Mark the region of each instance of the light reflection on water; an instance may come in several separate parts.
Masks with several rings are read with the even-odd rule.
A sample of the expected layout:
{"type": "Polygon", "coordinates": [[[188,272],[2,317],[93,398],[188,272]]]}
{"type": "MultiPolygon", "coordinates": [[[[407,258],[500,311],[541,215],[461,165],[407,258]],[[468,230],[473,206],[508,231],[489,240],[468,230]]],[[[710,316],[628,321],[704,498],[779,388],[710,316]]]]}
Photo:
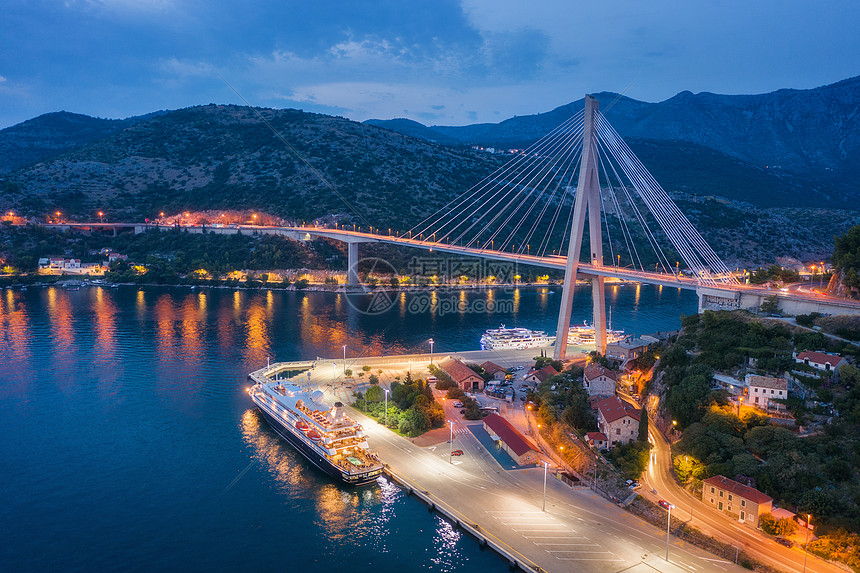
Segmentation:
{"type": "MultiPolygon", "coordinates": [[[[24,291],[7,289],[0,293],[0,467],[0,522],[17,524],[0,545],[0,563],[17,562],[21,571],[44,570],[48,563],[68,562],[68,570],[118,569],[132,563],[145,570],[234,569],[275,570],[289,563],[298,570],[348,569],[352,573],[412,570],[463,571],[468,569],[503,570],[500,560],[391,484],[353,490],[329,479],[275,434],[252,407],[245,391],[247,373],[272,360],[294,360],[321,357],[340,359],[345,344],[348,357],[429,350],[427,340],[433,337],[437,353],[478,348],[481,333],[502,323],[554,332],[560,291],[557,287],[450,292],[398,294],[390,311],[374,317],[357,312],[341,294],[311,292],[202,290],[161,287],[84,288],[75,290],[54,287],[24,291]],[[466,302],[457,312],[433,314],[409,310],[415,296],[427,296],[428,300],[466,302]],[[513,313],[486,313],[488,298],[512,302],[513,313]]],[[[695,295],[673,289],[620,286],[613,295],[613,326],[638,334],[678,327],[680,315],[696,311],[695,295]]],[[[574,298],[574,322],[590,317],[590,288],[584,288],[574,298]]]]}

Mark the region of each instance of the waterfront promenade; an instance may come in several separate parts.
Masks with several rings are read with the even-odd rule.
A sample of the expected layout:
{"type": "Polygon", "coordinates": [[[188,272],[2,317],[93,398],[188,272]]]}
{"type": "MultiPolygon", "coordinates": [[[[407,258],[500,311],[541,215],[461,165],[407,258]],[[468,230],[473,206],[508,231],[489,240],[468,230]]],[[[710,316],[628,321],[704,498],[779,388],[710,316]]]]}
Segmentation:
{"type": "MultiPolygon", "coordinates": [[[[504,469],[476,438],[468,426],[482,423],[464,421],[451,404],[445,403],[446,417],[454,422],[454,446],[444,442],[423,447],[386,429],[375,421],[354,410],[350,413],[364,425],[371,448],[377,451],[392,479],[458,526],[524,569],[553,572],[574,571],[601,573],[627,571],[632,573],[660,571],[664,572],[741,571],[735,564],[718,558],[673,537],[669,537],[669,562],[666,561],[666,531],[652,526],[585,488],[571,488],[549,474],[547,481],[546,511],[542,511],[544,468],[504,469]],[[450,458],[451,447],[463,450],[464,456],[450,458]]],[[[411,368],[414,376],[426,376],[430,355],[410,357],[371,357],[347,360],[352,370],[365,364],[383,369],[382,384],[387,386],[393,377],[411,368]]],[[[352,391],[338,373],[341,360],[320,359],[310,374],[310,379],[324,388],[330,399],[349,400],[352,391]]],[[[471,362],[490,360],[508,366],[529,365],[539,349],[515,351],[481,351],[435,355],[434,362],[446,356],[459,356],[471,362]]],[[[273,364],[267,371],[273,372],[279,367],[273,364]]],[[[301,382],[307,374],[296,377],[301,382]]]]}

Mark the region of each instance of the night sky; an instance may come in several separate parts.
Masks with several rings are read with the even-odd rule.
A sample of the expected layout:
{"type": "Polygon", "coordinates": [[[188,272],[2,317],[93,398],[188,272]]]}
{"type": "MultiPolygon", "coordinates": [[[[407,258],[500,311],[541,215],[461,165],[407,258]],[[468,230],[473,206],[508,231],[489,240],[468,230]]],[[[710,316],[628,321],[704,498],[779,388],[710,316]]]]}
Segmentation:
{"type": "Polygon", "coordinates": [[[860,3],[855,0],[802,1],[798,0],[575,1],[439,0],[238,1],[202,0],[5,0],[0,11],[0,129],[53,110],[116,118],[207,103],[243,103],[228,83],[253,105],[321,112],[355,119],[407,117],[428,124],[454,125],[498,121],[517,115],[540,113],[577,99],[587,92],[614,91],[645,101],[662,101],[683,90],[733,94],[766,92],[781,88],[813,88],[860,74],[860,3]]]}

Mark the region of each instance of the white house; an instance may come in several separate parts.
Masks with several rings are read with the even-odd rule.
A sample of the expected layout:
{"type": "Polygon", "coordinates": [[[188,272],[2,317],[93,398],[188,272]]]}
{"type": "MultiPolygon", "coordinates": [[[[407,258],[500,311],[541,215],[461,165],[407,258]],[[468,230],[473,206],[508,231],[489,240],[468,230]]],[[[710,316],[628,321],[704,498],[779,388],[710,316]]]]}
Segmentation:
{"type": "Polygon", "coordinates": [[[587,441],[589,445],[599,450],[609,447],[607,436],[604,433],[600,432],[588,432],[585,436],[587,441]]]}
{"type": "Polygon", "coordinates": [[[642,411],[616,396],[612,396],[598,401],[595,405],[598,412],[598,427],[612,445],[627,443],[638,439],[639,423],[642,411]]]}
{"type": "Polygon", "coordinates": [[[583,386],[587,391],[590,396],[606,397],[615,395],[616,384],[617,376],[615,372],[600,365],[592,363],[586,366],[584,370],[583,386]]]}
{"type": "Polygon", "coordinates": [[[831,371],[838,370],[839,366],[844,362],[844,358],[840,356],[821,352],[806,351],[795,355],[795,359],[797,363],[802,363],[817,369],[825,371],[831,371]]]}
{"type": "Polygon", "coordinates": [[[550,365],[548,365],[543,368],[530,373],[524,377],[524,381],[535,384],[539,384],[559,373],[550,365]]]}
{"type": "Polygon", "coordinates": [[[748,374],[746,379],[749,389],[749,404],[762,409],[784,409],[784,405],[771,401],[775,399],[785,399],[788,395],[788,381],[783,378],[778,378],[748,374]]]}

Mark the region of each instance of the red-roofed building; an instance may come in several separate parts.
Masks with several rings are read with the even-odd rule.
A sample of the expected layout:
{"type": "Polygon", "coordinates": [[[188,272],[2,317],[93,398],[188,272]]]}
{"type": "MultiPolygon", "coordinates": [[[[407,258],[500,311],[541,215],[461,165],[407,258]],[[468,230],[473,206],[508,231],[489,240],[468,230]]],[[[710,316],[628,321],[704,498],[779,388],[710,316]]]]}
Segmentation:
{"type": "Polygon", "coordinates": [[[607,437],[604,433],[600,432],[588,432],[585,436],[587,441],[589,445],[599,450],[602,449],[607,448],[609,444],[607,437]]]}
{"type": "Polygon", "coordinates": [[[488,361],[480,365],[489,376],[496,380],[504,380],[507,374],[507,370],[504,368],[494,363],[488,361]]]}
{"type": "Polygon", "coordinates": [[[843,357],[826,353],[810,351],[798,353],[795,357],[796,362],[805,364],[819,370],[830,371],[837,370],[844,361],[843,357]]]}
{"type": "Polygon", "coordinates": [[[596,363],[586,365],[584,372],[583,385],[590,396],[594,396],[607,397],[615,395],[616,384],[617,376],[615,372],[596,363]]]}
{"type": "Polygon", "coordinates": [[[520,432],[507,420],[497,414],[493,413],[483,418],[483,426],[493,439],[498,441],[501,447],[520,465],[539,464],[544,460],[540,451],[520,432]]]}
{"type": "Polygon", "coordinates": [[[772,498],[756,489],[719,475],[704,480],[702,500],[719,511],[724,512],[751,527],[757,527],[760,516],[765,513],[770,513],[772,508],[772,498]]]}
{"type": "Polygon", "coordinates": [[[447,358],[439,363],[439,367],[450,376],[455,383],[464,391],[479,390],[483,388],[484,384],[483,378],[470,368],[460,361],[452,358],[447,358]]]}
{"type": "Polygon", "coordinates": [[[631,404],[616,396],[612,396],[598,401],[593,405],[597,408],[598,428],[607,438],[610,445],[622,444],[637,440],[638,436],[640,416],[642,411],[631,404]]]}
{"type": "Polygon", "coordinates": [[[541,369],[533,372],[524,377],[525,381],[537,384],[541,383],[545,381],[559,372],[549,364],[541,369]]]}

